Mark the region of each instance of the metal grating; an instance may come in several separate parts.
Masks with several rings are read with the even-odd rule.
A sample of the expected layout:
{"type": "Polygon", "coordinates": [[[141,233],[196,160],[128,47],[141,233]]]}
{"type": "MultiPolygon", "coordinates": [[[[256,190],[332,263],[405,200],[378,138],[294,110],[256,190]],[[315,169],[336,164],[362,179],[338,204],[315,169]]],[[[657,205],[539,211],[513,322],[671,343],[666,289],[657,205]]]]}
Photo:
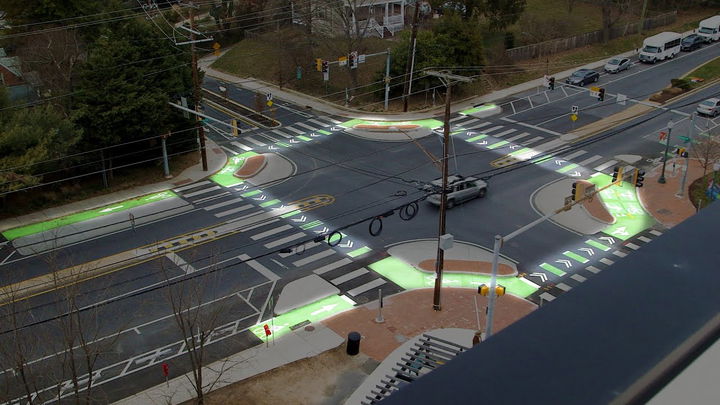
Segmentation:
{"type": "Polygon", "coordinates": [[[405,385],[411,383],[419,377],[452,360],[456,355],[470,349],[461,345],[442,339],[425,334],[423,334],[418,342],[414,343],[410,349],[392,369],[393,374],[387,374],[370,392],[360,404],[365,405],[374,405],[405,385]]]}

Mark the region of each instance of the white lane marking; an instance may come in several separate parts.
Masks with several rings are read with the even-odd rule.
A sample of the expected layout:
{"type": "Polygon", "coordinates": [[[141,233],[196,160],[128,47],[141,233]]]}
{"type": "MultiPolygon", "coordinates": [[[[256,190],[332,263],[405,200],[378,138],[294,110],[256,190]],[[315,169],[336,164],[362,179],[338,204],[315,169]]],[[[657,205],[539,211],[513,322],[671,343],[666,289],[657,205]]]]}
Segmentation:
{"type": "Polygon", "coordinates": [[[466,127],[464,128],[470,130],[471,130],[480,128],[491,124],[491,122],[484,122],[482,123],[466,127]]]}
{"type": "Polygon", "coordinates": [[[199,195],[200,195],[214,191],[218,190],[221,188],[218,186],[213,186],[204,189],[186,194],[182,195],[187,198],[192,197],[199,195]]]}
{"type": "Polygon", "coordinates": [[[556,136],[560,136],[564,134],[554,131],[534,125],[523,122],[518,121],[505,117],[504,117],[500,119],[502,120],[520,125],[537,130],[539,131],[548,133],[556,136]]]}
{"type": "Polygon", "coordinates": [[[658,236],[662,235],[662,232],[660,232],[656,230],[650,230],[650,233],[656,236],[658,236]]]}
{"type": "Polygon", "coordinates": [[[511,129],[513,128],[509,129],[499,133],[492,135],[495,137],[501,137],[517,131],[516,129],[511,129]]]}
{"type": "Polygon", "coordinates": [[[289,130],[298,134],[305,134],[306,131],[302,131],[292,127],[284,127],[284,129],[289,130]]]}
{"type": "Polygon", "coordinates": [[[267,221],[255,224],[255,225],[244,228],[243,231],[247,231],[251,230],[264,226],[274,223],[279,221],[279,219],[273,219],[267,221]]]}
{"type": "Polygon", "coordinates": [[[324,123],[320,121],[313,119],[309,119],[308,122],[311,122],[315,124],[320,125],[323,127],[327,127],[331,125],[328,123],[324,123]]]}
{"type": "Polygon", "coordinates": [[[552,296],[552,295],[546,292],[544,292],[539,297],[541,298],[545,301],[549,302],[553,301],[556,297],[552,296]]]}
{"type": "Polygon", "coordinates": [[[508,142],[512,142],[522,138],[526,137],[530,135],[530,133],[526,132],[524,132],[520,134],[507,139],[508,142]]]}
{"type": "Polygon", "coordinates": [[[611,160],[609,161],[604,163],[593,168],[593,170],[600,172],[614,165],[619,162],[616,160],[611,160]]]}
{"type": "Polygon", "coordinates": [[[460,115],[456,117],[450,119],[449,122],[451,122],[451,123],[456,121],[465,119],[470,117],[464,115],[460,115]]]}
{"type": "Polygon", "coordinates": [[[621,251],[614,251],[613,254],[621,258],[628,256],[626,255],[628,254],[621,251]]]}
{"type": "Polygon", "coordinates": [[[565,142],[559,139],[555,139],[537,146],[533,147],[534,150],[544,152],[554,148],[561,145],[565,143],[565,142]]]}
{"type": "Polygon", "coordinates": [[[480,119],[468,117],[465,118],[469,118],[465,121],[460,122],[456,122],[454,126],[464,128],[469,125],[480,121],[480,119]]]}
{"type": "Polygon", "coordinates": [[[589,266],[585,269],[595,274],[599,273],[601,270],[598,268],[593,266],[589,266]]]}
{"type": "Polygon", "coordinates": [[[579,166],[585,166],[602,158],[602,156],[600,155],[596,155],[583,161],[578,163],[579,166]]]}
{"type": "Polygon", "coordinates": [[[250,147],[238,142],[231,142],[231,144],[242,149],[247,151],[251,151],[253,148],[250,147]]]}
{"type": "Polygon", "coordinates": [[[175,264],[186,274],[193,273],[198,270],[191,265],[185,261],[182,257],[172,252],[164,255],[171,261],[175,264]]]}
{"type": "Polygon", "coordinates": [[[544,137],[538,136],[537,137],[521,142],[521,145],[526,146],[531,144],[545,139],[544,137]]]}
{"type": "Polygon", "coordinates": [[[323,242],[312,242],[296,247],[295,248],[292,252],[288,253],[279,253],[278,255],[283,258],[296,254],[299,256],[305,253],[306,251],[325,244],[324,240],[323,242]]]}
{"type": "Polygon", "coordinates": [[[571,160],[575,158],[583,155],[587,153],[587,152],[583,150],[579,150],[569,155],[563,157],[564,160],[571,160]]]}
{"type": "Polygon", "coordinates": [[[386,283],[385,279],[379,278],[372,281],[357,287],[351,290],[347,291],[347,294],[354,296],[356,296],[386,283]]]}
{"type": "Polygon", "coordinates": [[[347,273],[332,280],[329,282],[335,285],[339,285],[346,282],[370,272],[364,267],[348,273],[347,273]]]}
{"type": "Polygon", "coordinates": [[[328,249],[312,255],[296,261],[291,264],[297,267],[305,265],[321,259],[332,255],[337,253],[332,249],[328,249]]]}
{"type": "Polygon", "coordinates": [[[217,218],[221,218],[230,215],[249,209],[253,207],[253,205],[248,204],[238,207],[229,210],[214,214],[217,218]]]}
{"type": "Polygon", "coordinates": [[[562,290],[567,292],[568,291],[572,289],[572,287],[564,283],[560,283],[555,286],[562,290]]]}
{"type": "Polygon", "coordinates": [[[637,238],[639,239],[639,240],[643,242],[648,243],[652,241],[653,240],[644,236],[641,236],[637,238]]]}
{"type": "Polygon", "coordinates": [[[285,138],[289,139],[293,137],[294,136],[285,133],[279,130],[275,129],[274,129],[270,131],[285,138]]]}
{"type": "Polygon", "coordinates": [[[321,120],[324,120],[329,122],[333,124],[340,124],[341,122],[342,121],[338,121],[327,116],[318,116],[317,118],[321,120]]]}
{"type": "Polygon", "coordinates": [[[301,238],[307,235],[303,232],[299,232],[299,233],[294,234],[268,243],[264,245],[266,248],[271,249],[276,247],[301,238]]]}
{"type": "Polygon", "coordinates": [[[334,262],[313,270],[314,273],[320,275],[330,271],[338,268],[347,264],[352,263],[352,259],[344,258],[334,262]]]}
{"type": "Polygon", "coordinates": [[[248,136],[247,137],[243,137],[242,139],[250,142],[256,145],[260,146],[264,146],[267,144],[248,136]]]}
{"type": "Polygon", "coordinates": [[[188,185],[172,189],[173,191],[177,192],[181,192],[185,190],[198,187],[203,185],[210,184],[210,181],[202,181],[188,185]]]}
{"type": "Polygon", "coordinates": [[[297,122],[292,125],[295,125],[304,128],[305,128],[311,131],[316,131],[319,129],[308,125],[301,122],[297,122]]]}
{"type": "Polygon", "coordinates": [[[632,243],[627,243],[625,246],[633,250],[636,250],[640,248],[641,247],[637,245],[632,243]]]}
{"type": "Polygon", "coordinates": [[[219,194],[218,194],[199,199],[193,201],[194,204],[197,205],[205,203],[214,200],[224,197],[230,194],[229,192],[224,192],[219,194]]]}
{"type": "Polygon", "coordinates": [[[251,239],[256,240],[262,239],[271,236],[289,229],[293,229],[291,225],[286,224],[286,225],[271,229],[267,231],[251,236],[251,239]]]}
{"type": "Polygon", "coordinates": [[[246,254],[243,254],[237,257],[242,260],[243,260],[246,264],[254,269],[269,280],[272,281],[276,281],[282,278],[263,265],[255,260],[248,260],[252,257],[246,254]]]}
{"type": "Polygon", "coordinates": [[[489,133],[493,131],[495,131],[499,129],[503,128],[503,126],[496,126],[489,128],[482,131],[484,133],[489,133]]]}
{"type": "Polygon", "coordinates": [[[611,260],[606,258],[602,258],[601,260],[600,258],[600,262],[609,266],[610,265],[611,265],[615,262],[611,260]]]}
{"type": "Polygon", "coordinates": [[[203,208],[204,210],[209,211],[230,205],[236,204],[243,201],[243,198],[239,197],[238,197],[231,200],[223,202],[208,206],[203,208]]]}
{"type": "Polygon", "coordinates": [[[586,281],[586,277],[583,276],[579,274],[574,274],[570,277],[573,279],[579,282],[583,282],[586,281]]]}

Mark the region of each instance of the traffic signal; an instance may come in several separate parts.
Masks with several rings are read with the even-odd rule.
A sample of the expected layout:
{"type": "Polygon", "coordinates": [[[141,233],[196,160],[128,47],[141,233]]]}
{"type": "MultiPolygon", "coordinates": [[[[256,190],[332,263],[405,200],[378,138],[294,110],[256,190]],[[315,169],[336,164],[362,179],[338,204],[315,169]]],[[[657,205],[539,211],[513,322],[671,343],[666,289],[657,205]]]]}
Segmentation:
{"type": "Polygon", "coordinates": [[[322,71],[323,67],[323,60],[320,58],[316,58],[316,69],[318,72],[322,71]]]}
{"type": "Polygon", "coordinates": [[[482,285],[478,286],[478,292],[480,295],[487,296],[489,292],[489,286],[485,284],[480,284],[482,285]]]}
{"type": "Polygon", "coordinates": [[[272,333],[268,325],[266,324],[265,323],[263,327],[266,336],[270,336],[272,333]]]}
{"type": "Polygon", "coordinates": [[[495,293],[497,297],[505,295],[505,287],[501,285],[497,285],[495,289],[495,293]]]}
{"type": "Polygon", "coordinates": [[[645,171],[639,169],[635,169],[633,174],[632,183],[635,187],[642,187],[644,179],[645,171]]]}
{"type": "Polygon", "coordinates": [[[572,184],[571,197],[573,201],[577,201],[576,195],[577,195],[578,182],[573,182],[572,184]]]}
{"type": "Polygon", "coordinates": [[[572,192],[571,196],[573,201],[577,201],[581,200],[584,196],[585,190],[585,184],[581,182],[574,182],[572,185],[572,192]]]}
{"type": "Polygon", "coordinates": [[[614,170],[612,180],[613,183],[615,183],[619,181],[621,182],[622,181],[622,177],[623,169],[619,167],[615,167],[614,170]]]}
{"type": "Polygon", "coordinates": [[[354,51],[350,53],[348,57],[348,61],[350,69],[356,69],[358,66],[357,53],[358,52],[354,51]]]}
{"type": "Polygon", "coordinates": [[[603,100],[604,102],[605,94],[605,89],[603,88],[599,88],[598,93],[598,100],[602,102],[603,100]]]}
{"type": "Polygon", "coordinates": [[[323,73],[327,73],[329,70],[329,62],[324,60],[322,62],[322,71],[323,73]]]}
{"type": "Polygon", "coordinates": [[[684,157],[688,157],[688,152],[687,154],[686,148],[682,147],[680,147],[675,150],[677,151],[675,151],[678,156],[684,157]]]}
{"type": "Polygon", "coordinates": [[[548,81],[548,85],[550,90],[554,90],[555,83],[555,79],[554,77],[550,77],[548,81]]]}

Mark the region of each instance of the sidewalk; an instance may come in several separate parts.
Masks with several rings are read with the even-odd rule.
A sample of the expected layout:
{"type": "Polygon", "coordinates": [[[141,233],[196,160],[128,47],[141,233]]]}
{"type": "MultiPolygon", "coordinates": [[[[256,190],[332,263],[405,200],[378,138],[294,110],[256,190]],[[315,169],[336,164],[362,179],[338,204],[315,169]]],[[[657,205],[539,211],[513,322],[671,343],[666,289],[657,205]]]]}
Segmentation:
{"type": "Polygon", "coordinates": [[[176,177],[160,182],[127,189],[48,209],[17,217],[0,220],[0,231],[49,220],[84,211],[132,199],[141,196],[163,191],[194,182],[212,175],[222,169],[227,161],[227,157],[220,147],[207,137],[206,144],[208,167],[208,171],[203,171],[200,163],[186,169],[176,177]]]}

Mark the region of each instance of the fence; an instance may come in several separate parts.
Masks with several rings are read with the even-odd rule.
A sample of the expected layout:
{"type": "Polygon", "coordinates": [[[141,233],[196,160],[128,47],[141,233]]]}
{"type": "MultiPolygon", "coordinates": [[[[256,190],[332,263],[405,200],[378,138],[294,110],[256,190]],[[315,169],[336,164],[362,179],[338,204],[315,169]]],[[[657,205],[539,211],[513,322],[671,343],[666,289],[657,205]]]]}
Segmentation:
{"type": "MultiPolygon", "coordinates": [[[[507,56],[514,61],[536,58],[541,56],[572,49],[603,41],[603,31],[599,30],[581,34],[571,37],[552,40],[530,45],[508,49],[505,51],[507,56]]],[[[677,17],[677,11],[661,14],[654,17],[645,19],[643,26],[645,30],[670,24],[676,21],[677,17]]],[[[637,33],[638,31],[639,22],[634,23],[627,23],[616,26],[611,29],[609,37],[612,39],[637,33]]]]}

